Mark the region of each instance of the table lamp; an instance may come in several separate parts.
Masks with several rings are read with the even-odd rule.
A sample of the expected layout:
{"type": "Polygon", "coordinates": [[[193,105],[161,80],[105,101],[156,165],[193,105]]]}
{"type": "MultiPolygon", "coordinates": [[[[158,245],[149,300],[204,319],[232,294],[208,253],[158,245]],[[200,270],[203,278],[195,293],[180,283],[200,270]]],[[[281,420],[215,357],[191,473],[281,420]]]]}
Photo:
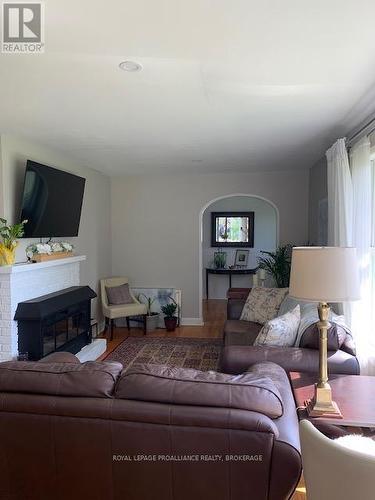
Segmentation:
{"type": "Polygon", "coordinates": [[[343,418],[337,405],[332,399],[331,387],[328,382],[327,351],[327,332],[330,326],[329,321],[330,307],[327,303],[337,303],[354,301],[360,298],[356,249],[339,247],[293,247],[289,292],[290,296],[301,301],[318,302],[319,321],[317,325],[319,330],[319,376],[313,399],[305,402],[307,411],[309,416],[328,416],[336,418],[343,418]]]}

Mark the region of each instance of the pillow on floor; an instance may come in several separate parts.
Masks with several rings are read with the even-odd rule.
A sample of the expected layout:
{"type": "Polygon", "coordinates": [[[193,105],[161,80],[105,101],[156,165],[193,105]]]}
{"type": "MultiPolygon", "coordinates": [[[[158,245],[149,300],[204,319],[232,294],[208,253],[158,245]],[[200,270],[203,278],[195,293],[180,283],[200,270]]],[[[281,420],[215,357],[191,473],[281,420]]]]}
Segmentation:
{"type": "Polygon", "coordinates": [[[254,343],[254,346],[267,346],[290,347],[294,346],[297,335],[301,317],[299,304],[293,310],[285,314],[267,322],[260,331],[254,343]]]}
{"type": "Polygon", "coordinates": [[[249,321],[263,324],[275,318],[282,302],[288,293],[288,288],[275,288],[253,287],[250,292],[242,311],[240,319],[245,321],[249,321]]]}
{"type": "Polygon", "coordinates": [[[109,305],[114,305],[133,304],[134,301],[130,293],[129,286],[130,284],[126,283],[119,286],[106,287],[106,290],[108,302],[109,305]]]}

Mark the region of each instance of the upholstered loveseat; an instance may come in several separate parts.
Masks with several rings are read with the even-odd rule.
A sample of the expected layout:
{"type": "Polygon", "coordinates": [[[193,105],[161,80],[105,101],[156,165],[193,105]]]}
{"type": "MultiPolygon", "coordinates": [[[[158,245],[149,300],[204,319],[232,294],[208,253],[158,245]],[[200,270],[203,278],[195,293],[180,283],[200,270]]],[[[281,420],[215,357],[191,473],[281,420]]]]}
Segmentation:
{"type": "MultiPolygon", "coordinates": [[[[250,290],[243,288],[228,290],[227,319],[224,328],[224,345],[221,358],[220,368],[222,372],[234,374],[241,373],[255,362],[270,361],[277,363],[287,371],[318,372],[319,357],[317,328],[309,328],[301,338],[299,347],[276,347],[256,346],[252,345],[263,325],[257,323],[240,320],[242,310],[250,290]]],[[[333,326],[328,333],[328,368],[330,373],[359,374],[359,364],[355,354],[355,348],[352,337],[343,331],[338,332],[333,326]]]]}

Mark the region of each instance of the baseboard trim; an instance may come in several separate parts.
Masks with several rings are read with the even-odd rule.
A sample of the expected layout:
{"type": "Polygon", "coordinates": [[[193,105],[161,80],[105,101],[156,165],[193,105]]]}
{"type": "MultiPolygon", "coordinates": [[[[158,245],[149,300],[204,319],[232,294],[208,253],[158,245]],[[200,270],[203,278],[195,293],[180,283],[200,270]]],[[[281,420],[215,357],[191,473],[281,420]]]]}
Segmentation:
{"type": "Polygon", "coordinates": [[[204,322],[203,322],[202,318],[181,318],[181,326],[204,326],[204,322]]]}

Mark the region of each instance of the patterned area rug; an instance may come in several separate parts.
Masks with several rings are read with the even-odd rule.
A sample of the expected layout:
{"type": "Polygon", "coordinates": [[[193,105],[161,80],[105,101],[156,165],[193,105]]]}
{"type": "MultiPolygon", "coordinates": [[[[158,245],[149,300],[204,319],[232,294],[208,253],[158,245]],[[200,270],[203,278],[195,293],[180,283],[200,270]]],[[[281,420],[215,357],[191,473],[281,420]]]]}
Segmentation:
{"type": "Polygon", "coordinates": [[[219,360],[222,346],[222,339],[182,338],[152,338],[130,337],[125,340],[107,356],[106,361],[116,361],[122,363],[125,369],[133,365],[142,363],[149,364],[159,364],[175,367],[193,368],[205,371],[218,369],[219,360]]]}

